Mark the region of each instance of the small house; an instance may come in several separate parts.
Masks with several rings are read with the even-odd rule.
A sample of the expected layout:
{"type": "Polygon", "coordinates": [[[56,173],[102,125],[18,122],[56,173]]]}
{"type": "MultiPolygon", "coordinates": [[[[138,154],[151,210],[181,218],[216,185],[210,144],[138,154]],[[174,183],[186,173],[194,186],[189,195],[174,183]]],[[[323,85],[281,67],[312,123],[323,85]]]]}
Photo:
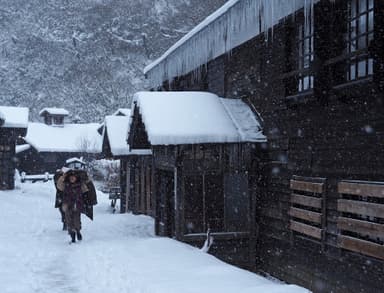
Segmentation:
{"type": "Polygon", "coordinates": [[[27,134],[22,138],[22,142],[17,147],[18,168],[20,172],[24,172],[29,175],[51,173],[65,165],[67,160],[74,157],[93,158],[97,158],[101,152],[101,137],[97,131],[100,125],[96,123],[77,124],[64,122],[64,117],[66,112],[61,109],[54,111],[50,108],[40,112],[44,117],[44,123],[33,122],[29,122],[27,134]]]}
{"type": "Polygon", "coordinates": [[[39,113],[40,116],[43,117],[44,121],[45,124],[48,125],[61,127],[64,126],[64,119],[69,115],[68,111],[62,108],[43,108],[39,113]]]}
{"type": "Polygon", "coordinates": [[[250,241],[251,232],[254,228],[255,198],[252,189],[257,187],[258,168],[263,159],[263,150],[266,140],[263,134],[260,119],[247,104],[240,100],[223,99],[214,94],[203,92],[139,92],[134,97],[132,118],[128,141],[131,150],[151,150],[153,162],[151,166],[141,166],[144,172],[139,183],[140,190],[144,190],[142,199],[136,203],[136,209],[139,204],[146,200],[153,205],[155,220],[155,230],[157,235],[172,237],[194,245],[203,246],[208,230],[215,239],[211,252],[228,261],[245,267],[249,265],[250,241]],[[148,198],[148,188],[153,198],[148,198]]]}
{"type": "Polygon", "coordinates": [[[19,136],[23,136],[27,133],[28,118],[29,112],[28,108],[0,106],[0,190],[9,189],[14,189],[15,161],[15,151],[16,141],[19,136]]]}
{"type": "Polygon", "coordinates": [[[144,151],[132,150],[130,149],[127,141],[129,132],[130,119],[130,111],[127,109],[120,109],[113,115],[105,117],[102,139],[102,153],[104,158],[119,160],[120,162],[120,194],[122,194],[120,204],[120,212],[132,211],[136,213],[143,213],[151,215],[153,214],[150,209],[150,205],[139,204],[138,210],[133,208],[135,202],[139,202],[142,197],[136,196],[130,196],[134,194],[141,195],[140,178],[142,172],[140,168],[146,168],[151,162],[151,151],[144,151]],[[120,115],[119,113],[124,113],[124,115],[120,115]]]}

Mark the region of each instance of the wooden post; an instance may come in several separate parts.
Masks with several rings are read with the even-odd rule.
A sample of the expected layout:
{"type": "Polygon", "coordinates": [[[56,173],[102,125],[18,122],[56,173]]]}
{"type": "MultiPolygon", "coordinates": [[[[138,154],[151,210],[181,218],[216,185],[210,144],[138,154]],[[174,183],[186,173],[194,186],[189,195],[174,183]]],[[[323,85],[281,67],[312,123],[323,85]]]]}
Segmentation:
{"type": "Polygon", "coordinates": [[[181,241],[183,237],[184,221],[183,212],[184,202],[183,204],[182,185],[182,171],[177,155],[177,151],[178,147],[175,147],[176,159],[174,170],[174,217],[175,237],[176,239],[181,241]]]}

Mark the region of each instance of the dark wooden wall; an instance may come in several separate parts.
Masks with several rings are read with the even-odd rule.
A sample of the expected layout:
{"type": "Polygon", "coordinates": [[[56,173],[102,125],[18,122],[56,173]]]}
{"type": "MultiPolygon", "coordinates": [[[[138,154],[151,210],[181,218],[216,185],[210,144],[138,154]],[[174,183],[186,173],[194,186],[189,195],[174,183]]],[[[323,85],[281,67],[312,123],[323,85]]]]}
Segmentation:
{"type": "Polygon", "coordinates": [[[92,155],[81,153],[69,153],[47,152],[37,152],[35,148],[31,148],[23,152],[16,154],[17,160],[17,168],[20,172],[24,172],[27,174],[43,174],[47,172],[53,175],[57,169],[61,169],[65,164],[67,159],[75,157],[85,157],[83,156],[91,157],[92,155]]]}
{"type": "Polygon", "coordinates": [[[0,190],[11,189],[15,188],[14,187],[15,163],[15,146],[18,135],[22,135],[26,131],[21,129],[5,128],[0,128],[0,190]]]}
{"type": "MultiPolygon", "coordinates": [[[[258,238],[254,270],[267,273],[286,281],[300,284],[316,292],[382,292],[384,287],[384,263],[380,259],[342,249],[337,239],[340,233],[337,224],[338,215],[337,202],[341,197],[337,190],[339,180],[349,179],[373,181],[384,181],[384,153],[383,149],[384,123],[383,98],[384,46],[384,2],[375,0],[375,41],[369,49],[369,53],[374,59],[374,76],[348,83],[342,78],[347,58],[344,54],[344,35],[346,31],[345,13],[347,1],[323,1],[316,5],[315,30],[315,60],[310,69],[315,77],[315,88],[305,93],[296,93],[291,88],[297,81],[298,73],[293,71],[297,51],[291,47],[295,42],[295,21],[301,18],[289,19],[275,26],[266,43],[265,36],[260,36],[233,50],[230,56],[222,56],[210,62],[206,79],[209,91],[230,98],[241,98],[259,111],[264,120],[264,131],[268,138],[268,154],[270,163],[260,167],[263,185],[255,185],[251,191],[258,198],[256,212],[258,238]],[[326,178],[326,224],[324,238],[320,241],[294,233],[289,229],[290,217],[290,181],[294,175],[326,178]]],[[[177,83],[172,83],[171,89],[177,89],[177,83]]]]}

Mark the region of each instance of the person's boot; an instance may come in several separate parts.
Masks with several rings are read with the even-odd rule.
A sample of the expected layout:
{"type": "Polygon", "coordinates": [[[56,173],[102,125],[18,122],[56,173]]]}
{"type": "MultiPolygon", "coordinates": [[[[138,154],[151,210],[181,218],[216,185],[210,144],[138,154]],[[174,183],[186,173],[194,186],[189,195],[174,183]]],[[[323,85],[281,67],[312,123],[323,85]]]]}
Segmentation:
{"type": "Polygon", "coordinates": [[[65,231],[67,230],[67,226],[65,222],[64,221],[62,230],[65,231]]]}
{"type": "Polygon", "coordinates": [[[82,239],[82,233],[81,235],[80,231],[77,231],[76,235],[77,233],[77,238],[80,242],[82,239]]]}
{"type": "Polygon", "coordinates": [[[71,238],[71,242],[74,243],[76,242],[76,235],[74,231],[73,230],[70,234],[71,238]]]}

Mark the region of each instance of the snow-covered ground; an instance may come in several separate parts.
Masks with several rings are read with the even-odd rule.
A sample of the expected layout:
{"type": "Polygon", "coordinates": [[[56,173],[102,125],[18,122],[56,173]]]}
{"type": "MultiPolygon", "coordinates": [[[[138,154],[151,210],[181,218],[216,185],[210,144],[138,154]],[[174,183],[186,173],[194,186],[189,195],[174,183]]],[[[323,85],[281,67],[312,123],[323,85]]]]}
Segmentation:
{"type": "Polygon", "coordinates": [[[0,191],[0,292],[5,293],[63,293],[82,292],[103,293],[108,292],[131,293],[186,293],[190,292],[251,293],[300,293],[309,291],[296,286],[280,284],[224,263],[200,250],[168,238],[154,237],[153,232],[153,220],[145,216],[135,216],[128,214],[112,214],[106,194],[98,193],[99,204],[95,207],[95,219],[93,223],[83,216],[83,241],[69,246],[69,237],[61,228],[58,210],[54,209],[54,189],[52,181],[46,183],[23,183],[15,191],[0,191]]]}

